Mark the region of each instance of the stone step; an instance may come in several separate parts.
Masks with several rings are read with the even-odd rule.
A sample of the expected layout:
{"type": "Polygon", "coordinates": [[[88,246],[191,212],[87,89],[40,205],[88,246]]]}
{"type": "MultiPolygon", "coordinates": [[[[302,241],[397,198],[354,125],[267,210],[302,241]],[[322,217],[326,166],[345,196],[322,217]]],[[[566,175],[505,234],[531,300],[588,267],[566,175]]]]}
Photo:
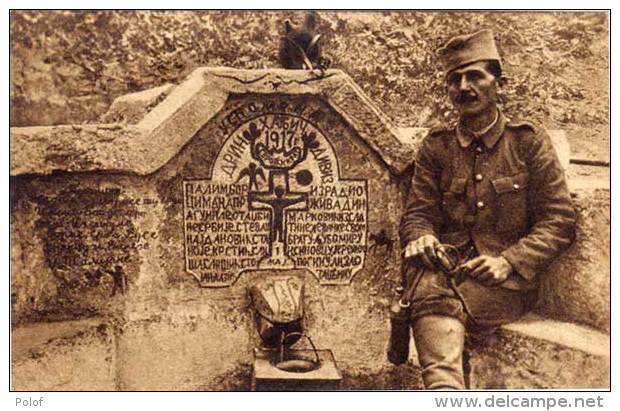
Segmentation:
{"type": "Polygon", "coordinates": [[[532,314],[517,322],[506,325],[498,332],[486,338],[472,348],[470,362],[472,367],[471,380],[471,388],[476,389],[606,389],[610,387],[610,336],[592,328],[575,324],[546,319],[532,314]]]}
{"type": "Polygon", "coordinates": [[[11,332],[12,356],[12,389],[18,391],[110,391],[116,389],[116,353],[113,330],[110,325],[101,319],[86,319],[84,320],[28,324],[15,327],[11,332]]]}

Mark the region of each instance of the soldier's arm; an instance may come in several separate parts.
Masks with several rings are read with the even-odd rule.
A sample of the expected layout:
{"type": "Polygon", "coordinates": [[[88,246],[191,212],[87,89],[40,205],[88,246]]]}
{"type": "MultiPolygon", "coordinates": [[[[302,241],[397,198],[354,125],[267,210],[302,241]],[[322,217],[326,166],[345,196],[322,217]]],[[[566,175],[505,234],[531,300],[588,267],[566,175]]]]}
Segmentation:
{"type": "Polygon", "coordinates": [[[409,243],[429,234],[437,237],[437,231],[442,219],[441,212],[441,194],[439,186],[441,171],[432,146],[433,141],[436,137],[429,135],[423,141],[416,157],[415,168],[413,179],[405,210],[400,225],[400,240],[403,248],[409,243]]]}
{"type": "Polygon", "coordinates": [[[528,213],[531,224],[529,233],[514,245],[505,250],[502,254],[510,263],[519,274],[528,280],[533,280],[537,272],[543,269],[573,242],[576,216],[567,186],[563,170],[549,137],[544,131],[530,128],[530,132],[526,133],[523,144],[530,177],[528,213]]]}

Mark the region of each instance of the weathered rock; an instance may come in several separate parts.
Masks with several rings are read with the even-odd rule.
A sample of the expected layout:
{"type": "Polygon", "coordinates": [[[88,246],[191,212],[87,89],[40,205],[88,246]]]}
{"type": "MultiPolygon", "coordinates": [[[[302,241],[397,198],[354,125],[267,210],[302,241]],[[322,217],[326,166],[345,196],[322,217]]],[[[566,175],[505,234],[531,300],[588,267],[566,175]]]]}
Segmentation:
{"type": "Polygon", "coordinates": [[[306,283],[305,325],[317,346],[332,350],[342,371],[355,378],[382,372],[387,329],[386,306],[400,274],[396,237],[403,201],[403,187],[413,159],[413,148],[401,143],[391,123],[341,71],[328,71],[323,78],[302,71],[264,70],[200,69],[178,86],[136,124],[68,126],[12,130],[14,155],[11,194],[13,250],[13,321],[18,322],[77,319],[95,315],[112,318],[122,331],[117,337],[117,384],[120,389],[236,389],[244,383],[232,380],[247,372],[253,347],[259,344],[245,290],[264,275],[297,275],[306,283]],[[52,136],[59,143],[52,158],[45,150],[52,136]],[[98,139],[97,129],[104,127],[110,134],[98,139]]]}
{"type": "Polygon", "coordinates": [[[249,369],[251,362],[251,332],[250,316],[229,307],[237,301],[231,300],[227,309],[223,308],[224,304],[187,304],[176,309],[172,308],[163,315],[158,311],[152,318],[127,322],[118,338],[117,356],[119,390],[204,390],[243,389],[244,385],[249,385],[249,374],[240,380],[238,373],[239,368],[244,367],[249,369]]]}
{"type": "Polygon", "coordinates": [[[101,124],[99,125],[69,125],[42,127],[11,128],[10,142],[11,158],[11,176],[34,174],[51,174],[55,172],[111,171],[133,171],[132,163],[140,153],[132,153],[131,148],[141,137],[142,132],[132,127],[124,127],[119,124],[101,124]]]}
{"type": "Polygon", "coordinates": [[[540,293],[539,312],[550,317],[589,325],[608,332],[610,328],[610,283],[611,265],[610,200],[610,192],[606,189],[593,188],[595,189],[579,189],[574,191],[573,198],[578,214],[577,234],[576,241],[562,257],[553,263],[542,277],[542,285],[540,293]]]}
{"type": "Polygon", "coordinates": [[[123,311],[124,303],[123,295],[126,289],[133,286],[133,273],[139,272],[141,259],[148,258],[150,250],[144,248],[152,236],[156,236],[158,207],[153,204],[143,205],[142,201],[155,198],[155,194],[148,195],[148,186],[135,178],[123,177],[110,178],[93,175],[68,174],[51,177],[17,177],[11,183],[11,233],[12,237],[11,250],[12,274],[11,278],[13,322],[38,321],[54,321],[83,318],[95,315],[112,315],[123,311]],[[141,198],[141,205],[131,199],[141,198]],[[119,188],[124,181],[127,189],[119,188]]]}

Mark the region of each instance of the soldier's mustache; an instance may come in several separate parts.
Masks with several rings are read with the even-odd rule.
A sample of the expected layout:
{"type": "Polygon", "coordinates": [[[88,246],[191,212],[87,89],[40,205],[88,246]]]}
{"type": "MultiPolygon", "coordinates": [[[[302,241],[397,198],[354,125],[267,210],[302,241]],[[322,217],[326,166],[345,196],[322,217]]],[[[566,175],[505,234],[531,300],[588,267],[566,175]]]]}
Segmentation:
{"type": "Polygon", "coordinates": [[[457,95],[455,99],[457,103],[465,103],[472,102],[477,100],[477,94],[473,92],[462,92],[457,95]]]}

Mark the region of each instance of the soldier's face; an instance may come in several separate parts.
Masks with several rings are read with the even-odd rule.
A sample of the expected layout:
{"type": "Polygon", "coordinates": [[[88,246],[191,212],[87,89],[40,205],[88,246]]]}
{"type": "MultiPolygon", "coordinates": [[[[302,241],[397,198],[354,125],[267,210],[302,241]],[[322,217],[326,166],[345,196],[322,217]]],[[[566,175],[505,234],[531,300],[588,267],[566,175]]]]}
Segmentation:
{"type": "Polygon", "coordinates": [[[487,63],[483,61],[479,61],[454,70],[448,74],[446,79],[447,83],[448,93],[452,103],[461,116],[468,116],[477,115],[490,110],[495,110],[497,103],[497,79],[487,68],[487,63]]]}

